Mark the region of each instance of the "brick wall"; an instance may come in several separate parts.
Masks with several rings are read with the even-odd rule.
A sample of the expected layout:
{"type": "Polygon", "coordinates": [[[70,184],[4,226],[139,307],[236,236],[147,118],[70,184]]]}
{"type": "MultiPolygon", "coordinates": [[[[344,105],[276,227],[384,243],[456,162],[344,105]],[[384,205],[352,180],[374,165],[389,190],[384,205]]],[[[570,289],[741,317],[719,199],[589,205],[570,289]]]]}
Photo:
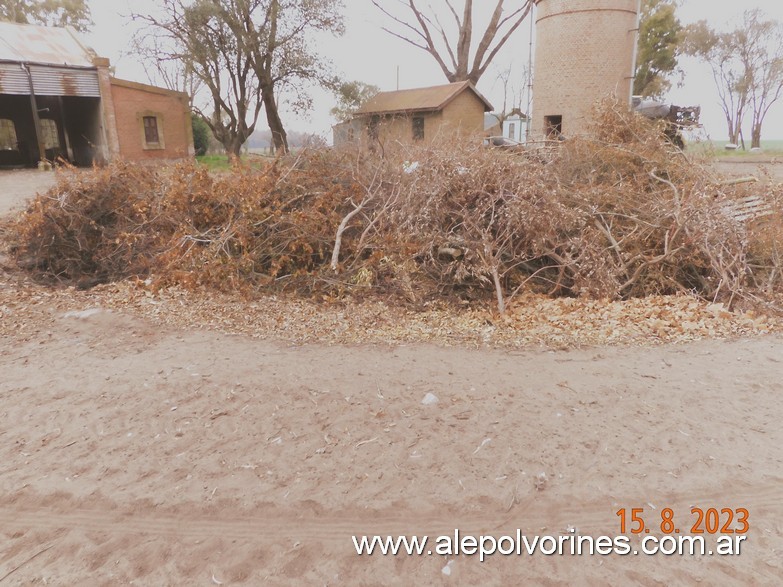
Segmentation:
{"type": "Polygon", "coordinates": [[[112,79],[110,73],[110,62],[107,58],[96,57],[93,61],[97,68],[100,88],[102,113],[101,144],[96,148],[95,158],[96,162],[104,163],[116,158],[120,155],[119,139],[117,135],[117,124],[112,93],[112,79]]]}
{"type": "Polygon", "coordinates": [[[463,91],[450,102],[445,107],[442,112],[442,122],[445,127],[452,132],[456,131],[460,133],[469,134],[482,134],[484,126],[484,103],[471,91],[463,91]]]}
{"type": "Polygon", "coordinates": [[[626,103],[630,100],[632,85],[632,72],[637,23],[638,0],[538,0],[536,11],[536,49],[533,87],[532,130],[535,139],[545,135],[545,116],[562,116],[563,134],[568,137],[586,132],[595,103],[613,94],[626,103]]]}
{"type": "Polygon", "coordinates": [[[122,80],[111,79],[111,89],[119,146],[119,154],[124,159],[141,161],[146,160],[170,160],[191,157],[194,153],[191,123],[187,95],[155,87],[122,80]],[[160,142],[156,144],[146,144],[143,123],[144,116],[154,116],[157,120],[160,142]]]}

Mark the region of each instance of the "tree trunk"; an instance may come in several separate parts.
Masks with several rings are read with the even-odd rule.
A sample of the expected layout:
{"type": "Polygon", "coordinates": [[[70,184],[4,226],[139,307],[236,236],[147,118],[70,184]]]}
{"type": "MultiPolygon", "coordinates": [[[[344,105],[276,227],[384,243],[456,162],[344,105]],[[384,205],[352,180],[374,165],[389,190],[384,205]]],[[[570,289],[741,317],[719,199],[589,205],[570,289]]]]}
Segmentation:
{"type": "Polygon", "coordinates": [[[761,124],[756,123],[752,127],[751,148],[761,148],[761,124]]]}
{"type": "Polygon", "coordinates": [[[269,129],[271,130],[274,148],[277,153],[286,154],[289,152],[286,132],[280,117],[274,94],[274,89],[271,82],[266,82],[262,90],[262,96],[269,129]]]}
{"type": "Polygon", "coordinates": [[[231,144],[228,152],[230,160],[239,159],[241,155],[241,150],[244,143],[239,136],[235,136],[231,144]]]}
{"type": "Polygon", "coordinates": [[[735,126],[733,120],[727,117],[728,136],[730,144],[739,145],[739,125],[735,126]]]}

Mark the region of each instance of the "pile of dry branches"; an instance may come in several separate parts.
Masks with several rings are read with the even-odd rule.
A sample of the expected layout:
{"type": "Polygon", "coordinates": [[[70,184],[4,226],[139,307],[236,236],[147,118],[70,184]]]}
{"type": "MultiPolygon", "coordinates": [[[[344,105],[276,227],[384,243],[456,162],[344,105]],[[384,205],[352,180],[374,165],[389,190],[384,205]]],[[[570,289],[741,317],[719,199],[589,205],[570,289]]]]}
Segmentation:
{"type": "Polygon", "coordinates": [[[783,227],[780,187],[764,189],[765,215],[760,219],[739,219],[731,203],[759,191],[759,185],[724,185],[706,168],[667,143],[659,126],[615,108],[605,107],[597,118],[593,137],[571,139],[552,151],[507,152],[475,146],[385,149],[383,158],[357,152],[315,151],[275,162],[262,172],[239,168],[218,177],[190,164],[162,171],[122,164],[84,174],[65,175],[50,193],[37,199],[16,226],[16,259],[43,275],[90,283],[139,276],[160,284],[175,283],[251,293],[261,287],[289,288],[299,292],[395,294],[413,302],[434,298],[495,299],[500,310],[520,291],[542,291],[554,296],[590,296],[616,299],[687,291],[718,302],[782,291],[780,245],[783,227]]]}

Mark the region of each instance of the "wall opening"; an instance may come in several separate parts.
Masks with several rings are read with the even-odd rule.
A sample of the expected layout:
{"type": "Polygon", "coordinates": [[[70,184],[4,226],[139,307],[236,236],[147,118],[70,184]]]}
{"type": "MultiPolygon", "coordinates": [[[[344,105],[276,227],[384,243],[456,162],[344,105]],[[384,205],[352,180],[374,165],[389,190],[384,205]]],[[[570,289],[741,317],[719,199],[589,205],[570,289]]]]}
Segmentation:
{"type": "Polygon", "coordinates": [[[380,117],[377,115],[373,115],[370,119],[368,127],[368,134],[371,141],[377,141],[379,137],[379,133],[380,117]]]}
{"type": "Polygon", "coordinates": [[[544,127],[547,139],[558,140],[561,136],[563,132],[562,121],[562,115],[551,115],[549,116],[545,116],[544,127]]]}
{"type": "Polygon", "coordinates": [[[64,124],[72,153],[71,160],[74,165],[85,167],[104,162],[101,102],[100,98],[86,97],[72,97],[68,96],[62,98],[64,124]]]}
{"type": "Polygon", "coordinates": [[[59,132],[56,121],[52,119],[42,118],[40,121],[40,125],[43,143],[46,150],[57,149],[60,147],[59,132]]]}
{"type": "Polygon", "coordinates": [[[412,120],[412,126],[413,140],[418,141],[423,140],[425,136],[425,122],[423,117],[414,117],[412,120]]]}
{"type": "MultiPolygon", "coordinates": [[[[102,140],[100,98],[41,96],[37,99],[45,157],[51,161],[63,158],[78,166],[91,166],[95,161],[100,162],[100,151],[102,140]]],[[[0,167],[32,167],[36,165],[40,157],[29,96],[0,94],[0,118],[5,120],[0,131],[0,167]]]]}
{"type": "Polygon", "coordinates": [[[7,151],[18,151],[18,139],[14,122],[10,119],[0,119],[0,150],[7,151]]]}

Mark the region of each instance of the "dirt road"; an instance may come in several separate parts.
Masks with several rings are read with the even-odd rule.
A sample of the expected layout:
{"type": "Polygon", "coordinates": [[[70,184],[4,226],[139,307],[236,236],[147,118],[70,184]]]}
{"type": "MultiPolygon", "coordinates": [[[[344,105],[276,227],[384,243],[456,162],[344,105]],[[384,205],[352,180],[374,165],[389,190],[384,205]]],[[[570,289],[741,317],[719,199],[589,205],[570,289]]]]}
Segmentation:
{"type": "Polygon", "coordinates": [[[0,574],[7,584],[90,585],[509,585],[513,584],[776,585],[783,576],[783,404],[779,401],[783,376],[783,339],[776,337],[649,348],[602,348],[567,352],[467,350],[432,346],[295,346],[207,332],[164,330],[123,314],[99,311],[56,316],[25,342],[10,336],[0,341],[0,395],[3,423],[0,448],[0,574]],[[388,534],[513,534],[518,527],[526,535],[619,535],[619,508],[642,507],[656,536],[662,508],[671,507],[683,529],[692,527],[691,506],[748,509],[751,528],[741,556],[496,556],[481,564],[476,557],[459,556],[443,574],[450,556],[359,557],[354,550],[351,535],[388,534]],[[436,405],[421,404],[428,392],[439,397],[436,405]]]}

